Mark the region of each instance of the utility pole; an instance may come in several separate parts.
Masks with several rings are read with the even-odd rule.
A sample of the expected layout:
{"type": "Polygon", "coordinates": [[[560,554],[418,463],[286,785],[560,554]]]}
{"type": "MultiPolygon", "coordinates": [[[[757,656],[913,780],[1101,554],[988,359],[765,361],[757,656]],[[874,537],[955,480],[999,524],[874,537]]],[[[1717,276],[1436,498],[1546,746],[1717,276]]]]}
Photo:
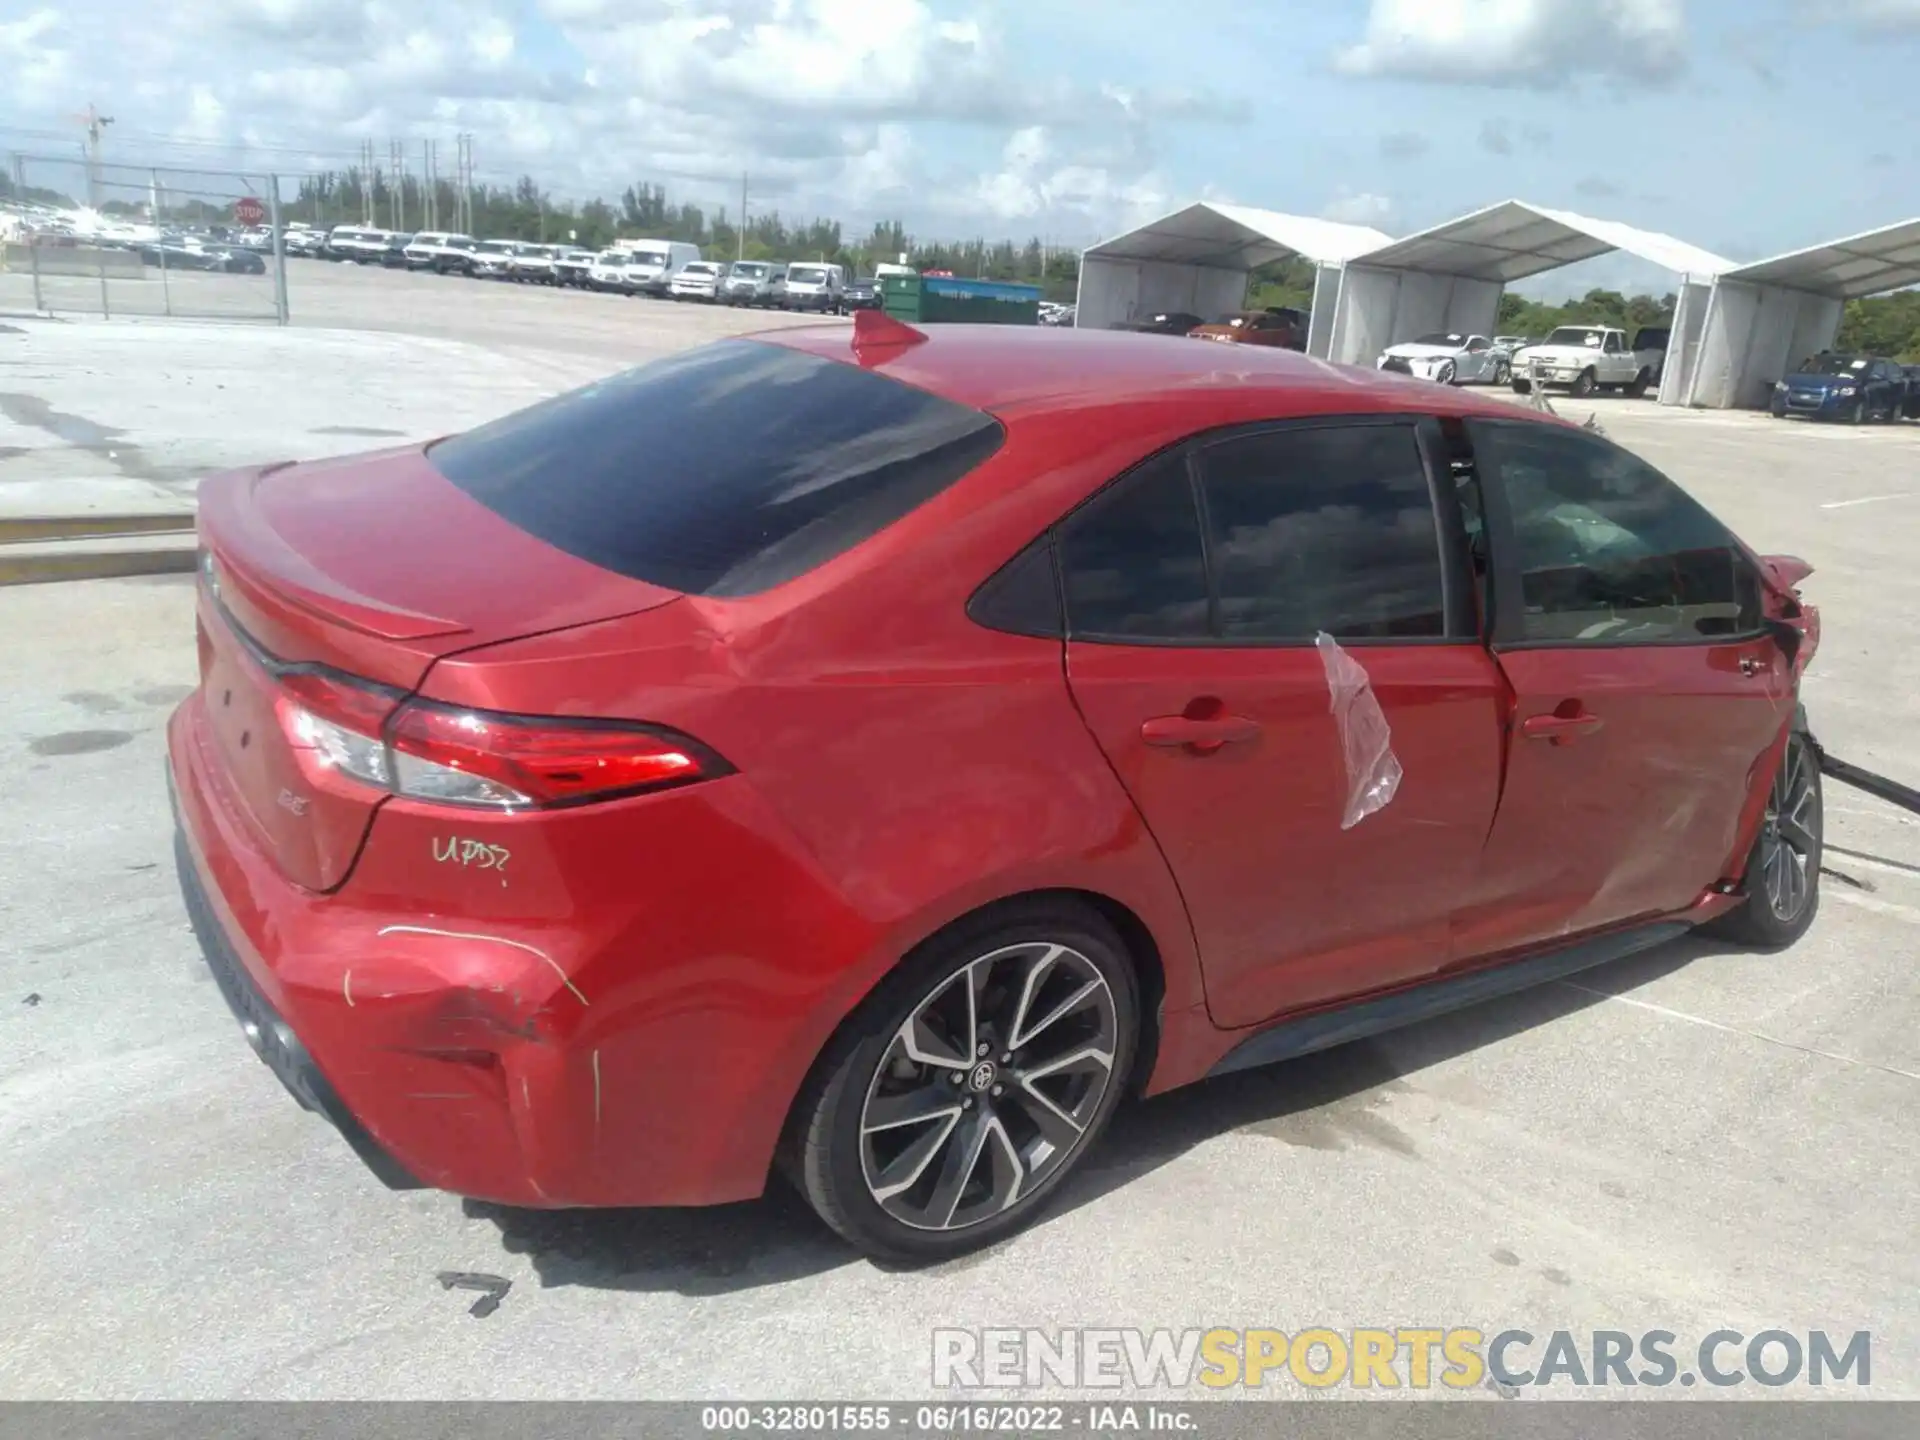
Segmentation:
{"type": "Polygon", "coordinates": [[[425,221],[428,229],[439,231],[438,204],[435,140],[423,140],[423,168],[425,192],[425,221]]]}
{"type": "Polygon", "coordinates": [[[389,206],[390,228],[396,232],[405,231],[405,185],[406,181],[404,140],[395,137],[390,139],[389,162],[393,179],[389,206]]]}
{"type": "Polygon", "coordinates": [[[369,228],[374,224],[375,188],[374,148],[372,139],[362,141],[362,152],[360,186],[362,198],[361,211],[361,223],[369,228]]]}
{"type": "Polygon", "coordinates": [[[741,208],[738,241],[738,260],[744,261],[744,249],[747,229],[748,175],[743,171],[742,188],[742,204],[741,208]]]}
{"type": "Polygon", "coordinates": [[[100,148],[104,128],[114,123],[114,117],[101,115],[96,106],[90,103],[83,120],[86,124],[88,201],[90,208],[97,209],[99,205],[100,173],[100,148]]]}
{"type": "Polygon", "coordinates": [[[464,215],[462,232],[477,237],[475,229],[477,222],[474,206],[474,185],[473,134],[463,133],[457,137],[458,148],[459,196],[464,215]]]}

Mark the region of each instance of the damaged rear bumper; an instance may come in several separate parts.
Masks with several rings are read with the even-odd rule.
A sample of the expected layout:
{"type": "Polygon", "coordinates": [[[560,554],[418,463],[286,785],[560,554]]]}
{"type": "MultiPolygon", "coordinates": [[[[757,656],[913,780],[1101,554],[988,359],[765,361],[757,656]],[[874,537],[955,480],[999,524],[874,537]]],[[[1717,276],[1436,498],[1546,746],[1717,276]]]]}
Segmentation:
{"type": "Polygon", "coordinates": [[[767,898],[768,905],[717,910],[705,875],[706,836],[769,831],[758,800],[742,787],[682,790],[636,802],[672,812],[615,867],[580,863],[581,848],[605,843],[574,811],[546,823],[570,837],[558,858],[526,823],[520,865],[549,864],[567,883],[544,894],[533,884],[464,897],[452,866],[435,895],[397,853],[424,854],[438,823],[390,806],[375,822],[349,884],[331,893],[303,889],[284,876],[237,791],[196,692],[170,718],[167,741],[182,894],[209,963],[249,1042],[301,1105],[328,1120],[388,1186],[420,1186],[524,1208],[712,1205],[762,1194],[791,1100],[862,977],[842,957],[880,955],[865,919],[809,880],[805,856],[771,844],[743,852],[725,885],[767,898]],[[810,935],[814,947],[795,959],[794,933],[810,935]]]}
{"type": "Polygon", "coordinates": [[[434,1188],[528,1208],[607,1202],[596,1194],[597,1053],[582,1053],[546,987],[528,983],[531,957],[510,947],[449,944],[421,926],[422,935],[395,935],[394,916],[294,887],[258,852],[211,754],[196,695],[170,721],[168,777],[176,821],[176,854],[185,906],[213,975],[254,1051],[303,1107],[329,1121],[381,1181],[394,1188],[434,1188]]]}
{"type": "MultiPolygon", "coordinates": [[[[178,824],[178,801],[175,793],[176,834],[174,843],[176,867],[187,915],[216,984],[254,1051],[303,1108],[322,1117],[335,1127],[371,1172],[389,1188],[403,1190],[427,1188],[359,1123],[318,1068],[306,1048],[252,980],[232,944],[214,916],[192,850],[178,824]]],[[[173,790],[171,769],[168,789],[173,790]]]]}

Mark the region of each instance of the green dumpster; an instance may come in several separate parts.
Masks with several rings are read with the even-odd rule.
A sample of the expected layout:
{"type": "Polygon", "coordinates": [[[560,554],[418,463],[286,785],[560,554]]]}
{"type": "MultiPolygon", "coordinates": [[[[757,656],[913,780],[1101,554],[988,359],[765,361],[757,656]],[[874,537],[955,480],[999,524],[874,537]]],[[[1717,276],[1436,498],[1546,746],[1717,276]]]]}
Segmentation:
{"type": "Polygon", "coordinates": [[[883,311],[888,316],[908,324],[953,323],[1038,325],[1041,288],[1022,284],[938,276],[889,276],[882,280],[883,311]]]}

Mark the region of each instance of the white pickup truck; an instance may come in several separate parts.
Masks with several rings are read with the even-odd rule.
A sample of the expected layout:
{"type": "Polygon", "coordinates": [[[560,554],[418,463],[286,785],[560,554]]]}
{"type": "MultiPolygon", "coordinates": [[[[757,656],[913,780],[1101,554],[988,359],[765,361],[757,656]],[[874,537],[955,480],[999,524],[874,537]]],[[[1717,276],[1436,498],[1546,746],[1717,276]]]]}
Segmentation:
{"type": "Polygon", "coordinates": [[[1636,398],[1645,394],[1663,367],[1664,351],[1642,353],[1629,348],[1625,331],[1605,326],[1559,326],[1539,344],[1520,349],[1511,360],[1511,389],[1520,394],[1530,393],[1536,386],[1564,388],[1582,398],[1600,389],[1619,389],[1636,398]]]}

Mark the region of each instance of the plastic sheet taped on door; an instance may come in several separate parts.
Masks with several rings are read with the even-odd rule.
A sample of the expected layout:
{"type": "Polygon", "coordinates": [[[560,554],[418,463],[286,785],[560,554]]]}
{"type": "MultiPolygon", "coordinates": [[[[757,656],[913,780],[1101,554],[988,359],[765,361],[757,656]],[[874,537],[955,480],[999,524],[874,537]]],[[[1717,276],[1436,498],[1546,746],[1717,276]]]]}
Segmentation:
{"type": "Polygon", "coordinates": [[[1348,784],[1341,829],[1349,830],[1390,803],[1397,792],[1404,772],[1391,747],[1391,730],[1363,666],[1324,632],[1319,632],[1315,642],[1325,667],[1330,695],[1330,708],[1338,728],[1348,784]]]}

